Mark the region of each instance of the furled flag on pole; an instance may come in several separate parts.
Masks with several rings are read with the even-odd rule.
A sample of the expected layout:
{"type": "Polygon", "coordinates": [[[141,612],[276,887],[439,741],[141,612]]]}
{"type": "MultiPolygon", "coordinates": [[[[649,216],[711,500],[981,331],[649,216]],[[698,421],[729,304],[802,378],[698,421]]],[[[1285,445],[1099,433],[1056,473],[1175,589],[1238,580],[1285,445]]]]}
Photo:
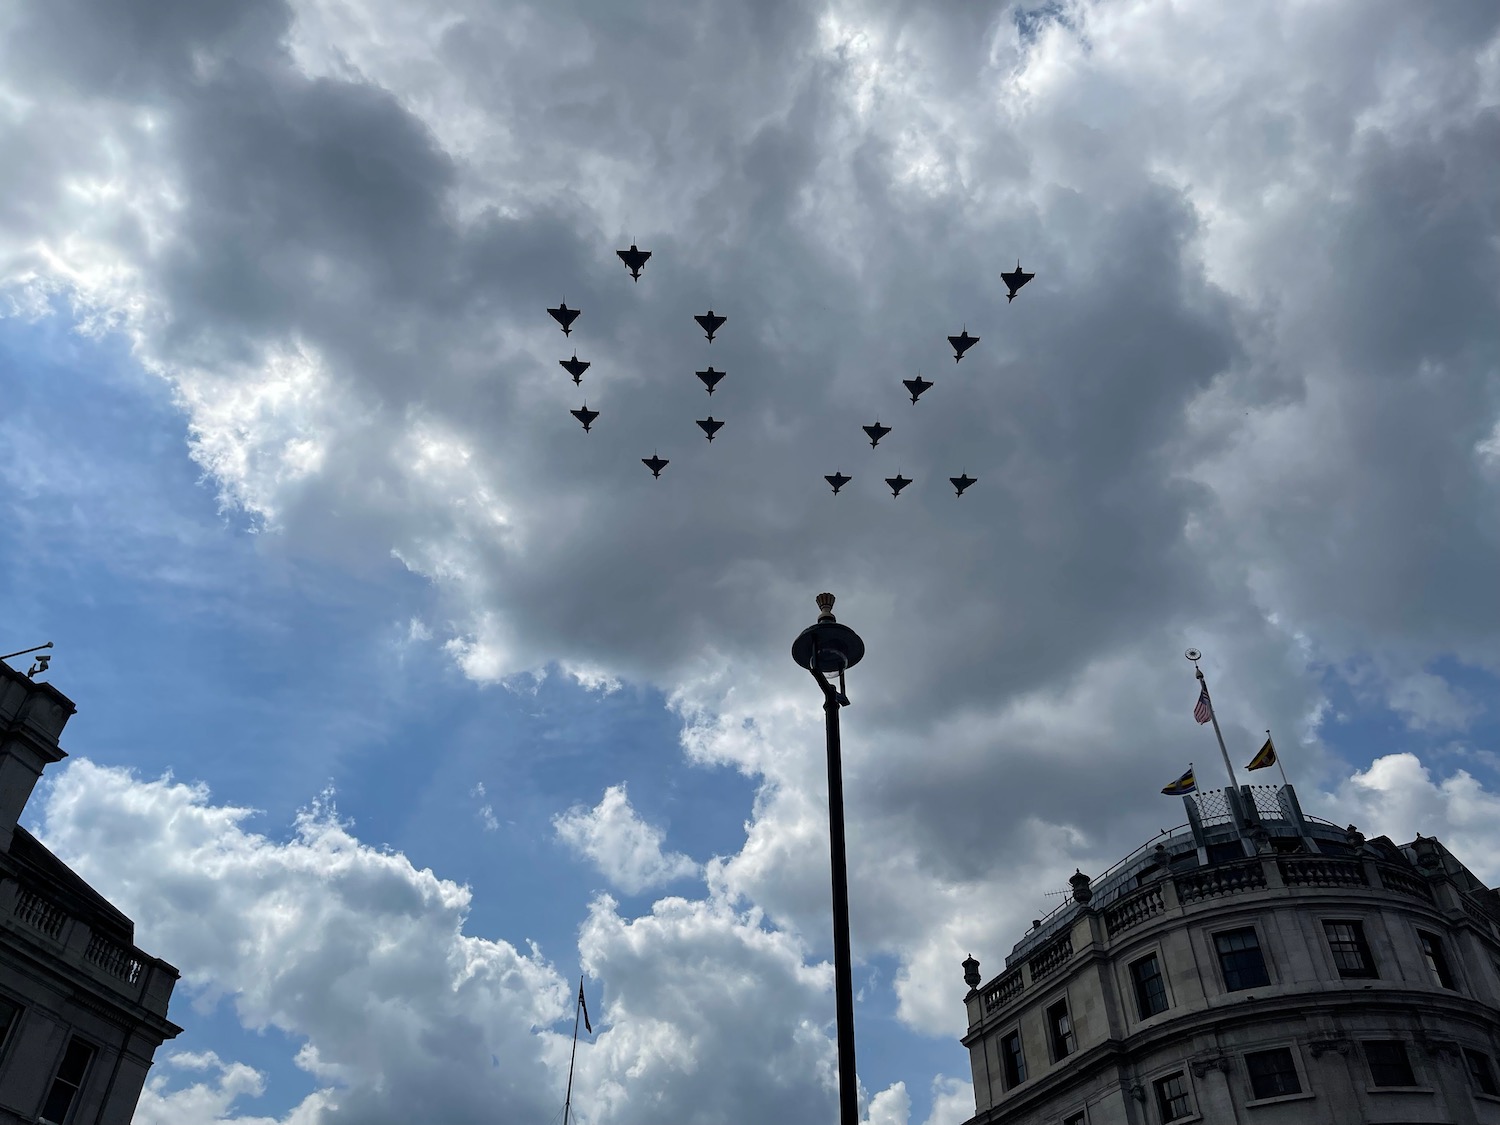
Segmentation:
{"type": "Polygon", "coordinates": [[[1189,769],[1175,781],[1165,787],[1160,791],[1165,795],[1183,795],[1197,791],[1193,768],[1190,763],[1189,769]]]}
{"type": "Polygon", "coordinates": [[[581,1008],[585,1027],[588,1032],[592,1035],[592,1029],[583,990],[582,980],[581,979],[578,997],[578,1002],[581,1008]]]}
{"type": "Polygon", "coordinates": [[[1194,711],[1195,720],[1200,724],[1210,722],[1213,717],[1208,689],[1205,682],[1201,689],[1199,698],[1194,711]]]}
{"type": "Polygon", "coordinates": [[[1247,766],[1247,770],[1253,770],[1269,767],[1277,762],[1277,757],[1273,743],[1269,735],[1267,740],[1247,766]]]}

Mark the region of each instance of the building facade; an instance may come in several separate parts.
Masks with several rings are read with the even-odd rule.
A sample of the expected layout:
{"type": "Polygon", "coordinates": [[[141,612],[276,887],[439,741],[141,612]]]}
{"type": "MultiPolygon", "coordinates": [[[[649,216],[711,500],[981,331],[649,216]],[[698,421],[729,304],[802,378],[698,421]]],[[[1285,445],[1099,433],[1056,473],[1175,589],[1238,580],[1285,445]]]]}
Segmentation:
{"type": "Polygon", "coordinates": [[[1075,874],[1072,898],[1018,942],[1001,973],[985,982],[973,957],[966,961],[968,1033],[977,1110],[969,1125],[1230,1125],[1356,1125],[1360,1123],[1500,1125],[1500,899],[1435,839],[1421,837],[1403,847],[1303,815],[1292,786],[1245,786],[1184,797],[1190,823],[1141,848],[1097,880],[1075,874]]]}
{"type": "Polygon", "coordinates": [[[43,769],[66,756],[57,741],[76,707],[51,684],[37,683],[0,661],[0,1125],[129,1125],[156,1048],[182,1030],[167,1018],[168,1002],[179,973],[170,965],[134,947],[132,923],[17,823],[43,769]]]}

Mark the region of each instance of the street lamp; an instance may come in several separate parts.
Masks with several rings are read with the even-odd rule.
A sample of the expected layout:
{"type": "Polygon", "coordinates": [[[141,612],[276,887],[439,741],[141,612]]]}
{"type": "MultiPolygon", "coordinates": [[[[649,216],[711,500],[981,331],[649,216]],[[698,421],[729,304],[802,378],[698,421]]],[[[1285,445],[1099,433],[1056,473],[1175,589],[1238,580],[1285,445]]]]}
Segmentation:
{"type": "Polygon", "coordinates": [[[820,612],[817,622],[802,631],[791,646],[794,662],[810,671],[823,692],[826,723],[836,998],[837,1042],[841,1125],[858,1125],[857,1085],[853,1023],[853,999],[839,717],[840,708],[849,704],[844,681],[844,671],[858,663],[864,655],[864,642],[850,627],[836,622],[832,609],[835,599],[831,593],[821,593],[816,599],[820,612]],[[838,688],[827,679],[827,674],[837,672],[838,688]]]}

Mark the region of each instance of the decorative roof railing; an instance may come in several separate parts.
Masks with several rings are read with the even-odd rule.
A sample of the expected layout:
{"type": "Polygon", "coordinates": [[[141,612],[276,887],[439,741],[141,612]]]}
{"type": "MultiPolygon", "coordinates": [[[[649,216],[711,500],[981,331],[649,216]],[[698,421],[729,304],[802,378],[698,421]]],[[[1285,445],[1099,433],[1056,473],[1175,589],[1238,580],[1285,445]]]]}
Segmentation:
{"type": "Polygon", "coordinates": [[[99,934],[92,934],[85,952],[85,960],[96,965],[110,975],[131,985],[135,985],[138,981],[143,967],[142,961],[129,949],[99,934]]]}
{"type": "Polygon", "coordinates": [[[17,895],[13,913],[19,920],[49,937],[55,939],[59,937],[67,916],[65,912],[38,894],[29,890],[21,889],[17,895]]]}
{"type": "MultiPolygon", "coordinates": [[[[125,986],[128,991],[134,992],[139,985],[146,965],[154,960],[140,950],[112,939],[90,928],[82,957],[84,961],[125,986]]],[[[70,918],[69,913],[38,891],[18,884],[12,912],[17,921],[55,941],[64,941],[64,929],[70,918]]],[[[70,947],[74,939],[69,937],[66,944],[70,947]]]]}
{"type": "Polygon", "coordinates": [[[1277,862],[1284,883],[1289,886],[1331,887],[1352,886],[1367,886],[1368,882],[1363,864],[1360,860],[1318,856],[1283,857],[1277,862]]]}
{"type": "Polygon", "coordinates": [[[1227,863],[1202,868],[1177,876],[1174,880],[1180,902],[1186,905],[1212,897],[1266,887],[1266,876],[1262,862],[1257,859],[1227,863]]]}
{"type": "Polygon", "coordinates": [[[1162,913],[1165,908],[1161,885],[1153,884],[1128,897],[1123,898],[1103,911],[1107,935],[1113,937],[1162,913]]]}
{"type": "Polygon", "coordinates": [[[1389,864],[1380,863],[1375,865],[1383,888],[1412,896],[1430,902],[1434,901],[1431,889],[1423,879],[1411,873],[1389,864]]]}

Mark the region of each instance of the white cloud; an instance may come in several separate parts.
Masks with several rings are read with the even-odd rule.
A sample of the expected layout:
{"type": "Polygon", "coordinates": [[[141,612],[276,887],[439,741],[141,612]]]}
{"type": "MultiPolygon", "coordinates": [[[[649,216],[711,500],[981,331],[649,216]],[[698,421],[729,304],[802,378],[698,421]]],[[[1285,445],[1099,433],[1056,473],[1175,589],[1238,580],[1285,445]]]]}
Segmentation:
{"type": "Polygon", "coordinates": [[[629,803],[625,784],[609,787],[593,810],[578,806],[554,817],[553,824],[559,838],[596,866],[614,886],[633,894],[698,874],[698,865],[686,855],[661,850],[665,833],[640,818],[629,803]]]}
{"type": "Polygon", "coordinates": [[[264,1117],[248,1117],[234,1114],[235,1103],[244,1098],[256,1098],[265,1091],[264,1075],[243,1063],[221,1061],[215,1052],[198,1053],[169,1053],[159,1059],[142,1092],[133,1120],[141,1125],[206,1125],[223,1122],[239,1125],[317,1125],[331,1101],[330,1094],[322,1091],[313,1093],[280,1120],[264,1117]],[[209,1081],[194,1082],[182,1088],[168,1091],[171,1070],[216,1071],[209,1081]]]}
{"type": "Polygon", "coordinates": [[[939,1075],[933,1079],[932,1088],[933,1102],[931,1111],[924,1125],[960,1125],[973,1116],[975,1103],[972,1083],[968,1080],[939,1075]]]}
{"type": "MultiPolygon", "coordinates": [[[[45,843],[138,922],[137,941],[179,965],[185,990],[205,1006],[228,994],[246,1027],[274,1026],[307,1042],[297,1061],[322,1087],[298,1113],[322,1123],[396,1118],[430,1119],[437,1103],[446,1122],[490,1121],[496,1114],[543,1117],[551,1113],[550,1092],[525,1075],[556,1065],[567,1041],[545,1029],[568,1012],[568,986],[535,951],[522,955],[510,943],[464,934],[469,890],[359,842],[337,820],[326,796],[298,817],[295,836],[282,844],[244,830],[250,810],[211,804],[205,789],[164,780],[146,781],[78,759],[50,780],[45,802],[45,843]],[[492,1053],[511,1061],[503,1074],[488,1067],[492,1053]]],[[[210,1085],[158,1096],[150,1103],[162,1121],[185,1120],[196,1112],[226,1114],[233,1099],[255,1093],[253,1071],[233,1063],[210,1085]]]]}
{"type": "Polygon", "coordinates": [[[1414,753],[1394,753],[1376,758],[1366,770],[1357,771],[1339,785],[1334,795],[1335,806],[1369,835],[1382,834],[1404,844],[1420,834],[1439,838],[1478,878],[1492,886],[1500,882],[1500,794],[1491,790],[1462,768],[1438,782],[1414,753]]]}

